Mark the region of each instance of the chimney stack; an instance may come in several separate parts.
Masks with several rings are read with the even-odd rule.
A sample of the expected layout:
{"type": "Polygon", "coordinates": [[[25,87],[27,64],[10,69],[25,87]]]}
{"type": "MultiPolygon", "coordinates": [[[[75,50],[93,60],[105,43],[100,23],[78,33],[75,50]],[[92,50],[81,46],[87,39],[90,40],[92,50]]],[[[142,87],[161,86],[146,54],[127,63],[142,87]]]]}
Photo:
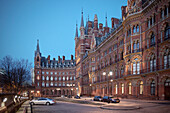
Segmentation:
{"type": "Polygon", "coordinates": [[[47,60],[50,60],[50,55],[48,55],[47,60]]]}
{"type": "Polygon", "coordinates": [[[73,60],[73,55],[71,55],[71,60],[73,60]]]}
{"type": "Polygon", "coordinates": [[[115,24],[119,24],[119,19],[111,17],[113,18],[111,18],[112,24],[112,28],[114,28],[115,24]]]}
{"type": "Polygon", "coordinates": [[[103,24],[101,23],[99,23],[99,29],[103,29],[103,24]]]}
{"type": "Polygon", "coordinates": [[[63,61],[65,61],[65,56],[63,56],[63,61]]]}
{"type": "Polygon", "coordinates": [[[58,56],[58,62],[60,62],[60,56],[58,56]]]}

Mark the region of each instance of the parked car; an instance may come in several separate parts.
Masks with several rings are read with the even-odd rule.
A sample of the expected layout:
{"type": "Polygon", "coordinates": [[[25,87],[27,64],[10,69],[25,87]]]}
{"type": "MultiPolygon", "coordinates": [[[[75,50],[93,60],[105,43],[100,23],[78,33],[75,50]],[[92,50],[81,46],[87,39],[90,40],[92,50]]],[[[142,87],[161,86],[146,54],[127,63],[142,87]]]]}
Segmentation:
{"type": "Polygon", "coordinates": [[[101,101],[102,99],[102,97],[100,96],[95,96],[93,100],[96,101],[101,101]]]}
{"type": "Polygon", "coordinates": [[[72,98],[72,96],[70,95],[66,96],[69,98],[72,98]]]}
{"type": "Polygon", "coordinates": [[[30,101],[31,106],[32,105],[37,104],[47,104],[45,105],[55,104],[56,102],[57,101],[47,98],[37,98],[39,99],[34,99],[30,101]]]}
{"type": "Polygon", "coordinates": [[[104,102],[106,102],[111,103],[109,102],[115,103],[119,103],[121,101],[117,98],[110,97],[108,96],[104,96],[101,101],[104,102]]]}
{"type": "Polygon", "coordinates": [[[77,95],[73,98],[80,99],[80,96],[77,95]]]}

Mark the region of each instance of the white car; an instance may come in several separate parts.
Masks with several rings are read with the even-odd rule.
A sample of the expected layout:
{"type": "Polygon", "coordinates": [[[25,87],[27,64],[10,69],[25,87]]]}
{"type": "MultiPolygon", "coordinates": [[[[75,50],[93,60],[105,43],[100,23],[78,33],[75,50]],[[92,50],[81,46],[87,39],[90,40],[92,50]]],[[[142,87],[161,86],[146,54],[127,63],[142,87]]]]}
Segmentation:
{"type": "Polygon", "coordinates": [[[55,100],[54,100],[47,98],[37,98],[39,99],[34,99],[30,101],[31,106],[32,105],[37,104],[47,104],[45,105],[55,104],[56,103],[55,100]]]}

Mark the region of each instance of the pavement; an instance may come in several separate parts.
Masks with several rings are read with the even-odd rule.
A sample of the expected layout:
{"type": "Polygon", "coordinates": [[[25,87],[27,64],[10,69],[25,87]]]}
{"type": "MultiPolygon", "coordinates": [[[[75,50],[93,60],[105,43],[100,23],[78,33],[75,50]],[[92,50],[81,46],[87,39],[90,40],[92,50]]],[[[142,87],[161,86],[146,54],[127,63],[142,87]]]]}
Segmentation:
{"type": "Polygon", "coordinates": [[[25,101],[17,112],[18,113],[31,113],[30,104],[29,105],[29,100],[25,101]]]}
{"type": "MultiPolygon", "coordinates": [[[[167,110],[168,112],[170,109],[169,110],[170,102],[170,101],[153,100],[146,100],[130,99],[120,99],[120,103],[110,103],[94,101],[93,102],[93,98],[91,97],[83,97],[80,99],[69,98],[61,97],[54,97],[56,98],[52,98],[58,101],[59,103],[64,102],[68,103],[70,105],[69,103],[73,103],[82,105],[87,106],[92,106],[102,110],[102,109],[105,110],[122,111],[139,110],[141,109],[143,111],[146,109],[147,112],[147,109],[153,108],[157,108],[159,107],[167,110]]],[[[30,105],[29,104],[29,100],[25,101],[27,102],[24,102],[20,109],[17,112],[17,113],[31,113],[30,105]],[[27,112],[26,111],[25,107],[26,109],[27,107],[27,112]]],[[[156,109],[155,110],[156,112],[156,109]]]]}
{"type": "MultiPolygon", "coordinates": [[[[95,105],[101,106],[99,108],[103,109],[112,110],[135,110],[144,108],[149,107],[153,107],[162,105],[166,105],[170,106],[170,101],[162,100],[147,100],[131,99],[124,99],[118,98],[120,99],[120,103],[110,103],[95,101],[94,102],[92,97],[81,97],[81,99],[76,99],[72,98],[70,99],[69,97],[69,102],[74,102],[76,100],[77,102],[81,101],[85,101],[84,104],[87,100],[88,104],[96,103],[95,105]]],[[[68,98],[63,97],[66,99],[68,98]]],[[[61,97],[56,97],[59,98],[61,97]]]]}

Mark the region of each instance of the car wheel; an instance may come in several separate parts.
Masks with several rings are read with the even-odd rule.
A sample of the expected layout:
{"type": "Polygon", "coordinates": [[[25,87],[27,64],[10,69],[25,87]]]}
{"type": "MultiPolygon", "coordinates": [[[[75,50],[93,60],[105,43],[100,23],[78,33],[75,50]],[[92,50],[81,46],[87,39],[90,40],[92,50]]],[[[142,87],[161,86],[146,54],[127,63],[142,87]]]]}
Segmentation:
{"type": "Polygon", "coordinates": [[[31,101],[31,105],[34,105],[33,101],[32,103],[31,101]]]}
{"type": "Polygon", "coordinates": [[[48,102],[45,104],[49,106],[51,104],[48,102]]]}

